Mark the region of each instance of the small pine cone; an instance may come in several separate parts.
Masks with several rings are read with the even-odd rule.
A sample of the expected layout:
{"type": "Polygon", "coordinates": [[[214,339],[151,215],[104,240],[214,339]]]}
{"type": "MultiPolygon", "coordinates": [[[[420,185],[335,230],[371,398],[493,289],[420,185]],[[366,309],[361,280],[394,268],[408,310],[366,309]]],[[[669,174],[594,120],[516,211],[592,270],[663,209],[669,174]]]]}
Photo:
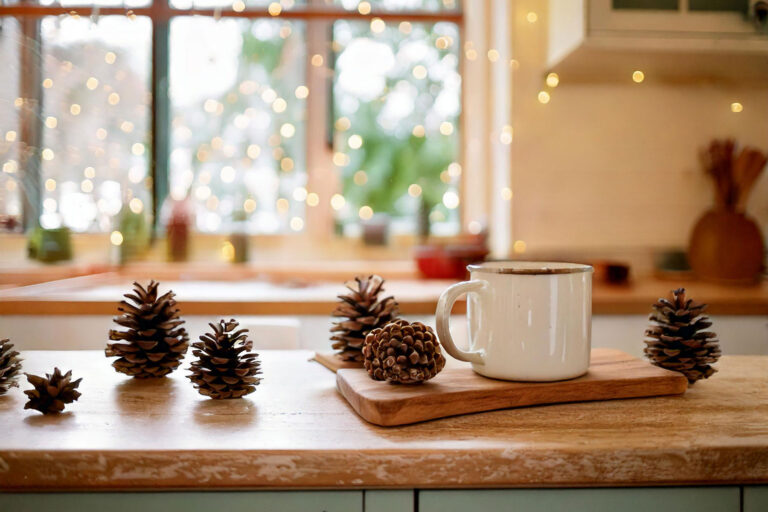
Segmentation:
{"type": "Polygon", "coordinates": [[[258,354],[252,352],[253,342],[247,339],[247,329],[235,330],[239,324],[233,319],[226,321],[222,319],[218,324],[209,324],[214,331],[200,336],[200,342],[193,343],[193,353],[198,359],[192,362],[188,377],[201,394],[216,399],[240,398],[255,391],[261,380],[257,375],[261,374],[258,354]]]}
{"type": "Polygon", "coordinates": [[[692,299],[686,299],[684,287],[672,291],[672,301],[661,297],[653,306],[653,312],[648,319],[654,322],[645,332],[646,342],[645,354],[654,365],[679,372],[686,376],[690,384],[713,375],[717,370],[710,365],[716,362],[722,353],[715,332],[703,331],[712,325],[708,316],[702,315],[708,305],[695,303],[692,299]]]}
{"type": "Polygon", "coordinates": [[[125,331],[111,330],[109,334],[110,341],[122,341],[126,343],[108,343],[105,352],[107,357],[119,357],[111,364],[117,371],[138,378],[162,377],[170,373],[180,365],[189,345],[188,334],[182,325],[185,321],[180,318],[174,293],[170,291],[158,298],[158,283],[152,280],[146,289],[138,283],[134,283],[134,292],[123,295],[135,304],[122,300],[118,309],[123,314],[114,318],[114,322],[129,329],[125,331]]]}
{"type": "Polygon", "coordinates": [[[389,323],[382,328],[375,329],[367,335],[363,351],[365,369],[374,380],[384,380],[396,383],[410,384],[423,382],[436,376],[445,367],[445,359],[441,352],[440,345],[432,328],[419,322],[410,323],[401,319],[389,323]]]}
{"type": "Polygon", "coordinates": [[[399,311],[398,304],[392,296],[379,300],[378,296],[383,290],[384,279],[377,275],[371,275],[367,277],[360,276],[356,277],[354,282],[350,281],[345,284],[351,293],[337,296],[341,301],[331,315],[335,317],[344,317],[341,321],[335,322],[331,329],[332,348],[340,350],[339,355],[343,360],[361,362],[363,358],[361,351],[367,334],[374,329],[382,327],[398,317],[399,311]]]}
{"type": "Polygon", "coordinates": [[[0,341],[0,395],[4,394],[12,387],[18,386],[17,378],[21,369],[21,360],[17,351],[13,350],[14,345],[10,343],[8,339],[4,339],[0,341]]]}
{"type": "Polygon", "coordinates": [[[76,390],[83,378],[71,381],[72,372],[70,371],[63,375],[58,368],[54,368],[53,374],[46,374],[45,378],[29,374],[25,374],[28,380],[35,388],[24,392],[28,397],[28,401],[25,405],[24,409],[34,409],[44,414],[54,414],[62,412],[67,404],[74,402],[82,395],[76,390]]]}

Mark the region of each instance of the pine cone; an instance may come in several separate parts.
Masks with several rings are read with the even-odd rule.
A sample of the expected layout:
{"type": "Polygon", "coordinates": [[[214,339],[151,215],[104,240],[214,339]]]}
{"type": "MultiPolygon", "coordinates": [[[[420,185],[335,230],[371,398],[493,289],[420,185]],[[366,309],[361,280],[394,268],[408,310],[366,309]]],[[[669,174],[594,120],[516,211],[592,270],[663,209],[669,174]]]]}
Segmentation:
{"type": "Polygon", "coordinates": [[[13,349],[14,345],[10,343],[8,339],[0,340],[0,395],[4,394],[12,387],[18,387],[17,378],[21,368],[21,359],[17,357],[19,353],[13,349]]]}
{"type": "Polygon", "coordinates": [[[35,388],[24,392],[29,399],[24,408],[27,409],[34,409],[44,414],[53,414],[62,412],[67,404],[74,402],[82,395],[76,390],[83,378],[71,381],[72,372],[70,371],[63,375],[58,368],[54,368],[53,374],[46,374],[45,378],[29,374],[25,374],[28,380],[35,388]]]}
{"type": "Polygon", "coordinates": [[[199,358],[190,364],[192,374],[188,376],[201,394],[217,399],[239,398],[255,391],[261,379],[257,375],[261,373],[258,354],[252,352],[253,342],[247,339],[247,328],[232,332],[239,324],[233,319],[226,321],[222,319],[218,324],[209,324],[214,331],[200,336],[200,342],[193,343],[193,354],[199,358]]]}
{"type": "Polygon", "coordinates": [[[374,329],[382,327],[397,317],[399,313],[398,304],[391,296],[378,301],[378,294],[383,291],[384,279],[377,275],[373,275],[366,277],[361,276],[355,277],[355,282],[350,281],[345,284],[351,293],[337,296],[341,301],[331,315],[337,317],[345,317],[343,321],[335,322],[331,329],[332,348],[340,350],[339,355],[343,360],[352,361],[363,361],[361,350],[367,334],[374,329]]]}
{"type": "Polygon", "coordinates": [[[391,382],[407,384],[418,383],[434,378],[444,367],[445,363],[438,340],[432,328],[419,322],[410,323],[402,319],[391,322],[382,328],[375,329],[367,335],[362,352],[364,356],[364,366],[371,377],[375,380],[386,380],[391,382]]]}
{"type": "Polygon", "coordinates": [[[695,303],[692,299],[686,299],[684,287],[672,291],[672,301],[661,297],[653,306],[654,311],[648,318],[654,322],[644,333],[647,337],[644,352],[654,365],[679,372],[685,375],[691,384],[700,379],[708,378],[718,370],[709,365],[720,359],[721,351],[715,333],[702,330],[711,326],[712,322],[703,313],[708,305],[695,303]]]}
{"type": "Polygon", "coordinates": [[[172,290],[158,298],[158,283],[152,280],[146,289],[138,283],[134,283],[134,292],[123,295],[135,304],[123,300],[118,308],[123,314],[115,318],[114,322],[123,327],[128,327],[127,331],[110,330],[109,339],[115,341],[125,341],[128,343],[108,343],[105,352],[108,357],[120,357],[111,364],[117,371],[138,378],[162,377],[170,373],[179,366],[189,346],[189,340],[186,330],[181,326],[184,322],[180,318],[172,290]]]}

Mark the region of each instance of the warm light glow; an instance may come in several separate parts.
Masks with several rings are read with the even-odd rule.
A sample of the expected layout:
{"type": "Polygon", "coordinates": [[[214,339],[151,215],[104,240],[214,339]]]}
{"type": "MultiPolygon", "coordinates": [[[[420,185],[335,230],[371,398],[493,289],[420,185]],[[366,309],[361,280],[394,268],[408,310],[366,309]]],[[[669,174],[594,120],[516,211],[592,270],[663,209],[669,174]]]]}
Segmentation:
{"type": "Polygon", "coordinates": [[[503,200],[507,201],[511,200],[513,196],[512,191],[509,187],[503,187],[501,191],[501,196],[503,200]]]}
{"type": "Polygon", "coordinates": [[[286,138],[290,138],[294,136],[296,130],[295,129],[294,125],[290,123],[284,123],[280,129],[280,135],[286,138]]]}
{"type": "Polygon", "coordinates": [[[49,148],[44,148],[41,154],[43,159],[47,161],[53,160],[55,156],[54,152],[49,148]]]}
{"type": "Polygon", "coordinates": [[[311,64],[316,67],[319,67],[323,65],[324,61],[324,57],[320,54],[314,54],[311,58],[311,64]]]}
{"type": "Polygon", "coordinates": [[[424,137],[425,135],[425,129],[423,125],[417,125],[412,129],[412,134],[417,137],[424,137]]]}
{"type": "Polygon", "coordinates": [[[412,73],[414,77],[418,79],[422,79],[426,78],[427,74],[427,69],[422,65],[418,65],[413,68],[412,73]]]}
{"type": "Polygon", "coordinates": [[[227,240],[223,242],[221,249],[222,258],[226,261],[230,261],[230,262],[234,261],[235,257],[235,250],[234,245],[229,241],[227,240]]]}
{"type": "Polygon", "coordinates": [[[50,178],[45,181],[45,187],[47,191],[55,191],[56,187],[56,182],[54,179],[50,178]]]}
{"type": "Polygon", "coordinates": [[[278,212],[283,213],[287,212],[290,206],[288,200],[284,198],[279,198],[276,202],[276,207],[278,211],[278,212]]]}
{"type": "Polygon", "coordinates": [[[249,198],[245,200],[243,204],[243,208],[246,213],[252,213],[256,208],[257,204],[255,200],[251,198],[249,198]]]}
{"type": "Polygon", "coordinates": [[[47,116],[45,120],[45,124],[49,129],[53,129],[57,127],[58,122],[56,117],[51,116],[47,116]]]}
{"type": "Polygon", "coordinates": [[[116,60],[116,54],[110,51],[105,54],[105,62],[108,64],[113,64],[116,60]]]}
{"type": "MultiPolygon", "coordinates": [[[[43,202],[43,207],[46,211],[55,212],[57,208],[57,202],[55,199],[51,198],[46,198],[43,202]]],[[[7,182],[12,183],[16,183],[12,181],[7,182]]]]}
{"type": "Polygon", "coordinates": [[[17,172],[18,168],[18,163],[14,160],[9,160],[2,165],[3,172],[11,174],[17,172]]]}
{"type": "Polygon", "coordinates": [[[17,185],[16,181],[11,180],[7,180],[5,186],[7,191],[12,192],[16,190],[17,189],[17,185]]]}
{"type": "Polygon", "coordinates": [[[479,234],[482,230],[482,225],[479,221],[475,220],[473,220],[468,223],[467,227],[470,234],[479,234]]]}
{"type": "Polygon", "coordinates": [[[272,107],[275,113],[281,113],[285,111],[287,107],[287,102],[282,98],[278,98],[273,102],[272,107]]]}
{"type": "Polygon", "coordinates": [[[135,197],[130,200],[129,205],[130,210],[135,214],[139,214],[143,211],[144,207],[143,202],[138,198],[135,197]]]}
{"type": "Polygon", "coordinates": [[[513,137],[513,128],[509,125],[504,125],[502,129],[500,136],[500,142],[505,145],[511,144],[513,137]]]}
{"type": "Polygon", "coordinates": [[[371,4],[367,1],[363,1],[358,4],[358,12],[363,15],[365,15],[370,14],[371,10],[371,4]]]}
{"type": "Polygon", "coordinates": [[[470,48],[465,51],[465,55],[467,59],[468,60],[472,61],[476,60],[478,55],[476,50],[474,48],[470,48]]]}
{"type": "Polygon", "coordinates": [[[203,109],[208,113],[214,113],[217,109],[218,102],[215,100],[211,99],[207,99],[204,103],[203,105],[203,109]]]}
{"type": "Polygon", "coordinates": [[[643,72],[639,70],[637,70],[632,73],[632,80],[636,83],[642,83],[644,80],[645,76],[643,72]]]}
{"type": "Polygon", "coordinates": [[[308,97],[309,91],[308,87],[301,85],[303,86],[298,86],[295,90],[295,94],[296,98],[300,99],[304,99],[308,97]]]}
{"type": "Polygon", "coordinates": [[[287,172],[292,171],[294,168],[294,160],[289,157],[285,157],[280,160],[280,166],[282,171],[287,172]]]}
{"type": "Polygon", "coordinates": [[[222,138],[218,136],[214,136],[211,140],[210,144],[213,149],[218,150],[222,148],[224,144],[223,138],[222,138]]]}
{"type": "Polygon", "coordinates": [[[456,209],[459,205],[460,201],[458,195],[453,191],[446,191],[443,196],[442,201],[446,208],[451,209],[456,209]]]}
{"type": "Polygon", "coordinates": [[[220,178],[222,182],[227,183],[231,183],[235,180],[236,172],[234,168],[230,166],[224,166],[220,172],[220,178]]]}
{"type": "Polygon", "coordinates": [[[342,209],[345,205],[346,201],[342,195],[337,193],[332,196],[330,202],[332,208],[337,211],[342,209]]]}
{"type": "Polygon", "coordinates": [[[99,83],[98,79],[94,77],[89,77],[86,82],[86,86],[89,90],[93,90],[97,88],[99,83]]]}
{"type": "Polygon", "coordinates": [[[84,169],[83,173],[85,177],[91,179],[95,177],[95,171],[94,167],[90,166],[89,166],[84,169]]]}
{"type": "Polygon", "coordinates": [[[527,243],[522,240],[516,240],[513,245],[513,251],[516,253],[521,254],[525,252],[527,247],[527,243]]]}
{"type": "Polygon", "coordinates": [[[121,232],[119,231],[113,231],[110,235],[110,243],[116,246],[120,246],[123,242],[123,236],[121,232]]]}
{"type": "Polygon", "coordinates": [[[143,143],[137,142],[132,145],[131,150],[134,155],[139,156],[143,155],[145,151],[145,147],[143,143]]]}
{"type": "Polygon", "coordinates": [[[410,184],[408,188],[408,194],[413,197],[417,197],[421,195],[422,191],[422,189],[420,185],[416,184],[410,184]]]}
{"type": "Polygon", "coordinates": [[[196,188],[195,193],[195,197],[200,200],[203,201],[210,197],[211,193],[211,189],[207,185],[203,185],[196,188]]]}
{"type": "Polygon", "coordinates": [[[373,214],[373,209],[369,206],[365,205],[360,208],[358,213],[360,218],[363,220],[368,220],[372,218],[373,214]]]}
{"type": "Polygon", "coordinates": [[[302,187],[299,187],[295,188],[292,194],[294,200],[301,202],[305,200],[306,200],[308,194],[306,188],[302,187]]]}
{"type": "Polygon", "coordinates": [[[336,130],[341,131],[345,131],[349,129],[351,125],[351,124],[350,120],[346,117],[341,117],[335,122],[335,126],[336,130]]]}
{"type": "Polygon", "coordinates": [[[70,106],[70,113],[75,116],[80,114],[81,112],[81,107],[80,105],[75,103],[70,106]]]}
{"type": "Polygon", "coordinates": [[[550,99],[550,95],[548,92],[544,91],[540,91],[538,94],[538,101],[543,104],[545,104],[549,103],[550,99]]]}
{"type": "Polygon", "coordinates": [[[398,28],[401,33],[406,34],[410,34],[412,31],[412,27],[411,23],[407,21],[404,21],[399,24],[398,28]]]}
{"type": "Polygon", "coordinates": [[[365,185],[367,183],[368,179],[366,172],[363,170],[358,170],[353,176],[353,181],[356,185],[361,186],[365,185]]]}
{"type": "Polygon", "coordinates": [[[16,140],[17,134],[15,131],[11,130],[6,132],[5,136],[5,140],[8,142],[12,142],[16,140]]]}
{"type": "Polygon", "coordinates": [[[456,162],[452,162],[452,163],[448,165],[447,169],[450,176],[454,178],[458,177],[461,175],[462,169],[460,164],[456,162]]]}
{"type": "Polygon", "coordinates": [[[241,12],[245,10],[245,3],[241,0],[236,0],[232,5],[232,7],[233,11],[237,12],[241,12]]]}
{"type": "Polygon", "coordinates": [[[88,179],[86,179],[81,182],[81,187],[82,192],[87,193],[89,193],[93,191],[94,186],[92,181],[88,179]]]}
{"type": "Polygon", "coordinates": [[[247,151],[246,152],[248,157],[252,159],[255,159],[260,155],[261,151],[261,147],[255,144],[252,144],[247,147],[247,151]]]}
{"type": "Polygon", "coordinates": [[[277,2],[273,2],[269,4],[268,9],[268,13],[272,16],[279,16],[282,10],[282,6],[277,2]]]}
{"type": "Polygon", "coordinates": [[[451,182],[451,177],[447,170],[445,170],[440,173],[439,177],[442,182],[447,184],[451,182]]]}
{"type": "Polygon", "coordinates": [[[447,49],[450,45],[451,42],[449,38],[445,36],[441,36],[436,39],[435,44],[436,48],[441,49],[447,49]]]}
{"type": "Polygon", "coordinates": [[[362,146],[363,142],[363,140],[361,136],[357,134],[352,134],[348,139],[348,144],[350,148],[354,149],[358,149],[362,146]]]}
{"type": "Polygon", "coordinates": [[[341,167],[349,164],[349,157],[345,154],[341,152],[336,152],[333,156],[333,161],[334,165],[341,167]]]}
{"type": "Polygon", "coordinates": [[[538,16],[536,12],[528,12],[526,16],[526,20],[530,23],[534,23],[538,20],[538,16]]]}
{"type": "Polygon", "coordinates": [[[319,196],[317,193],[312,192],[307,195],[306,202],[308,206],[313,207],[318,206],[320,201],[319,196]]]}
{"type": "Polygon", "coordinates": [[[100,140],[104,140],[107,137],[108,133],[104,128],[100,128],[96,130],[96,138],[100,140]]]}
{"type": "Polygon", "coordinates": [[[270,88],[267,88],[262,92],[261,97],[264,102],[270,104],[276,100],[277,98],[277,93],[274,89],[270,88]]]}
{"type": "Polygon", "coordinates": [[[452,123],[445,121],[440,124],[440,128],[439,129],[440,133],[447,136],[452,134],[454,131],[454,127],[452,123]]]}
{"type": "Polygon", "coordinates": [[[559,76],[557,73],[551,72],[553,73],[549,73],[546,77],[546,83],[548,87],[554,88],[558,86],[559,84],[559,76]]]}
{"type": "Polygon", "coordinates": [[[733,113],[739,113],[743,111],[743,106],[740,102],[735,102],[731,104],[730,108],[733,113]]]}
{"type": "Polygon", "coordinates": [[[290,226],[293,231],[300,231],[303,229],[304,225],[304,220],[299,217],[293,217],[290,221],[290,226]]]}
{"type": "Polygon", "coordinates": [[[385,30],[386,26],[385,22],[380,18],[373,18],[370,24],[370,28],[371,32],[376,33],[381,33],[385,30]]]}
{"type": "Polygon", "coordinates": [[[43,79],[42,86],[47,89],[53,87],[53,80],[49,78],[43,79]]]}
{"type": "Polygon", "coordinates": [[[487,55],[488,59],[492,62],[496,62],[499,58],[500,55],[497,49],[491,49],[487,51],[487,55]]]}
{"type": "Polygon", "coordinates": [[[108,103],[113,106],[118,104],[120,100],[120,96],[115,92],[112,92],[108,97],[108,103]]]}

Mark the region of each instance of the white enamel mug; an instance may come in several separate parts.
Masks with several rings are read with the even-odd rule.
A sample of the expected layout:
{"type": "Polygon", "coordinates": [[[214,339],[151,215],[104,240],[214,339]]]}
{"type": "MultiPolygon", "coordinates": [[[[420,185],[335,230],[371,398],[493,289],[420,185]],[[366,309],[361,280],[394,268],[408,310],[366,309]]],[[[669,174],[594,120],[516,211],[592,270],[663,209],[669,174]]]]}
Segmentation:
{"type": "Polygon", "coordinates": [[[584,375],[589,368],[591,345],[591,304],[592,266],[568,263],[508,261],[469,265],[471,280],[455,284],[444,291],[438,302],[436,313],[437,334],[443,347],[454,358],[472,363],[475,372],[491,378],[520,381],[552,381],[569,379],[584,375]],[[469,328],[469,351],[459,349],[452,340],[449,327],[450,313],[455,300],[467,292],[467,316],[469,328]]]}

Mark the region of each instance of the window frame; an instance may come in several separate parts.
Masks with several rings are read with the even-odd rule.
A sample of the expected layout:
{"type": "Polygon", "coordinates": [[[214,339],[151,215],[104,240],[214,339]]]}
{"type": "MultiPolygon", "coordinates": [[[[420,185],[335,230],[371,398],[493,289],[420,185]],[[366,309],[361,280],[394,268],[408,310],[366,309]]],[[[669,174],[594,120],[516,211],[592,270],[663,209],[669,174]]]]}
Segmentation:
{"type": "MultiPolygon", "coordinates": [[[[328,5],[322,0],[307,0],[307,4],[283,10],[276,17],[269,13],[268,7],[250,7],[237,12],[233,7],[180,9],[172,7],[167,0],[154,0],[147,7],[100,7],[89,5],[70,7],[38,5],[32,0],[21,0],[15,5],[0,5],[0,17],[15,17],[33,33],[40,46],[39,26],[42,18],[48,16],[86,16],[91,17],[121,15],[131,18],[138,16],[150,18],[152,25],[150,90],[152,94],[150,117],[151,146],[148,172],[152,180],[152,195],[153,235],[158,227],[160,208],[169,191],[169,171],[171,108],[169,94],[169,37],[171,20],[177,17],[200,16],[218,18],[274,18],[306,22],[306,84],[311,91],[307,101],[307,124],[305,150],[308,188],[320,194],[322,199],[312,215],[305,215],[304,234],[315,240],[328,240],[334,237],[334,212],[328,199],[341,188],[332,160],[332,148],[328,147],[329,133],[319,138],[316,134],[329,129],[332,114],[328,98],[332,91],[332,78],[327,67],[315,67],[310,64],[310,56],[320,52],[329,63],[331,48],[330,42],[332,22],[341,19],[368,21],[378,17],[388,23],[405,21],[420,23],[450,22],[458,26],[462,44],[465,39],[465,7],[460,0],[457,9],[446,11],[407,10],[401,11],[381,11],[374,8],[367,14],[328,5]]],[[[21,78],[19,93],[21,97],[39,99],[41,63],[29,46],[20,48],[21,78]]],[[[471,199],[468,194],[466,172],[462,172],[459,186],[462,199],[459,214],[461,233],[467,230],[467,213],[487,209],[485,193],[471,199]]],[[[20,142],[37,148],[42,126],[35,127],[33,111],[21,111],[19,118],[20,142]]],[[[42,207],[41,194],[38,186],[24,201],[22,222],[27,230],[36,227],[42,207]]],[[[465,132],[467,109],[466,95],[461,93],[462,110],[458,120],[461,142],[457,159],[465,170],[464,160],[468,139],[465,132]]],[[[24,167],[30,178],[40,183],[40,153],[37,149],[24,167]]],[[[465,51],[459,50],[459,71],[462,76],[462,91],[468,90],[464,82],[465,51]]],[[[33,107],[39,110],[42,106],[39,101],[33,107]]]]}

